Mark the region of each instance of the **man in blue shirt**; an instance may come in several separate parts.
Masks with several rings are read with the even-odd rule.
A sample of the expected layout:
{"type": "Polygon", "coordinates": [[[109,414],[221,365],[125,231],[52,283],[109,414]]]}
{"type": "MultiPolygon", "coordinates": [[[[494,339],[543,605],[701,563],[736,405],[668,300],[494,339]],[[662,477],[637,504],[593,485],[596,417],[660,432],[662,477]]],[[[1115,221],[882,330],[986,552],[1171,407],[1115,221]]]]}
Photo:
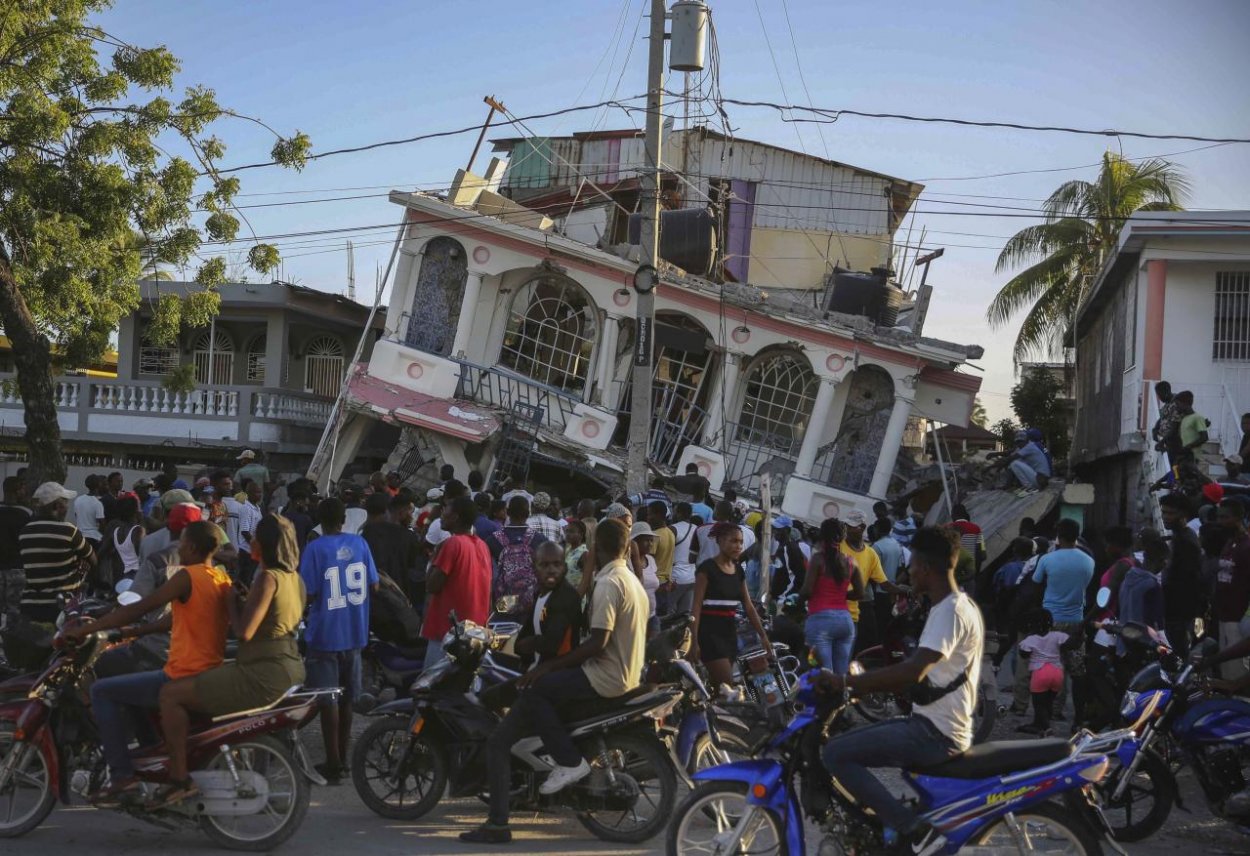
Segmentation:
{"type": "Polygon", "coordinates": [[[304,638],[306,645],[306,685],[311,688],[343,687],[337,705],[331,702],[322,706],[321,723],[327,761],[316,768],[332,785],[339,782],[346,766],[351,728],[353,703],[360,694],[361,651],[369,641],[369,591],[378,589],[379,577],[369,547],[362,536],[341,532],[346,519],[346,510],[342,500],[328,497],[319,504],[317,514],[323,533],[304,548],[299,571],[305,585],[310,606],[304,638]]]}
{"type": "MultiPolygon", "coordinates": [[[[1056,525],[1057,548],[1040,558],[1032,579],[1045,587],[1043,606],[1054,618],[1054,630],[1068,634],[1071,639],[1081,640],[1083,636],[1086,591],[1094,572],[1094,559],[1076,545],[1080,534],[1080,526],[1075,520],[1063,519],[1056,525]]],[[[1078,722],[1082,719],[1086,695],[1084,644],[1080,640],[1065,653],[1065,678],[1071,679],[1075,712],[1078,722]]],[[[1061,711],[1066,700],[1066,681],[1065,688],[1061,690],[1055,704],[1057,711],[1061,711]]]]}
{"type": "Polygon", "coordinates": [[[1005,464],[1025,491],[1035,491],[1044,486],[1052,474],[1049,460],[1044,450],[1030,440],[1026,432],[1021,431],[1016,434],[1014,444],[1016,449],[1007,453],[993,453],[990,457],[1002,457],[1003,461],[999,466],[1005,464]]]}

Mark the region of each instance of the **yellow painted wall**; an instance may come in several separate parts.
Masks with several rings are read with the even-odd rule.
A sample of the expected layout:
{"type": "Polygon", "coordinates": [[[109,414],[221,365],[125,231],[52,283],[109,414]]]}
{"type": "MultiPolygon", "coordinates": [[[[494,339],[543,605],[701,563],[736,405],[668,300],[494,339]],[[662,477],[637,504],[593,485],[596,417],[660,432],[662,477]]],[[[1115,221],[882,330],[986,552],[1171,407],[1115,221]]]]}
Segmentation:
{"type": "Polygon", "coordinates": [[[825,232],[756,228],[752,232],[751,257],[748,273],[750,283],[755,286],[800,289],[804,288],[817,289],[823,287],[824,277],[835,265],[852,270],[865,271],[886,263],[888,250],[887,236],[840,236],[825,232]]]}

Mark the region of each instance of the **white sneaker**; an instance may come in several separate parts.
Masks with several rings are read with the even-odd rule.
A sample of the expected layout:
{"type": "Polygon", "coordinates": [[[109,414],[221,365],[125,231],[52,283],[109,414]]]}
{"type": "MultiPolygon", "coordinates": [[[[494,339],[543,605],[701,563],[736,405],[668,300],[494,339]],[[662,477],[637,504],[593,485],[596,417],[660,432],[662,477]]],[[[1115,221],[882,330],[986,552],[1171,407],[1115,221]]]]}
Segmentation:
{"type": "Polygon", "coordinates": [[[572,767],[559,766],[555,767],[544,782],[539,787],[540,794],[551,795],[556,793],[588,776],[592,770],[589,764],[584,758],[578,766],[572,767]]]}

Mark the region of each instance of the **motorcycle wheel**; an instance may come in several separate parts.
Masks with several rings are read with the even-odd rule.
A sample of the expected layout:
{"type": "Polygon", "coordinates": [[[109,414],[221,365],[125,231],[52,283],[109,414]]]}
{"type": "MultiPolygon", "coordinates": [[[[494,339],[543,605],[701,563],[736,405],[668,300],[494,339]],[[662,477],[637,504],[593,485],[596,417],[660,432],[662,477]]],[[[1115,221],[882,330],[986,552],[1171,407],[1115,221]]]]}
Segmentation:
{"type": "Polygon", "coordinates": [[[990,739],[996,720],[998,711],[997,700],[997,687],[990,682],[982,685],[978,695],[977,707],[974,713],[974,727],[973,744],[980,744],[990,739]]]}
{"type": "MultiPolygon", "coordinates": [[[[610,811],[580,812],[577,816],[582,825],[598,838],[605,841],[635,844],[645,842],[660,832],[667,823],[677,799],[677,782],[672,759],[656,738],[630,735],[611,734],[604,738],[608,757],[622,761],[615,769],[632,777],[638,783],[640,794],[632,809],[622,812],[610,811]]],[[[597,765],[590,775],[599,778],[605,774],[597,765]]]]}
{"type": "Polygon", "coordinates": [[[1116,840],[1123,842],[1136,842],[1147,838],[1162,827],[1170,813],[1176,798],[1176,786],[1167,763],[1151,749],[1146,749],[1130,783],[1117,801],[1111,797],[1128,768],[1116,764],[1110,772],[1096,787],[1102,799],[1102,810],[1116,840]]]}
{"type": "MultiPolygon", "coordinates": [[[[236,769],[257,772],[265,778],[269,788],[269,797],[263,811],[252,815],[201,815],[199,821],[202,831],[215,843],[227,849],[261,852],[272,850],[291,837],[301,825],[309,807],[311,790],[309,782],[287,747],[278,739],[268,736],[259,736],[231,746],[236,769]]],[[[205,768],[211,770],[230,770],[226,760],[219,752],[205,768]]]]}
{"type": "Polygon", "coordinates": [[[731,733],[723,733],[719,734],[720,752],[713,746],[710,736],[706,732],[697,738],[690,757],[688,774],[692,776],[701,771],[726,763],[749,759],[751,755],[751,748],[743,738],[731,733]],[[717,757],[723,753],[724,757],[717,757]]]}
{"type": "Polygon", "coordinates": [[[747,782],[709,781],[695,788],[677,809],[668,833],[666,845],[667,856],[690,856],[715,852],[749,853],[753,856],[788,856],[787,838],[781,818],[768,809],[759,808],[756,817],[735,847],[729,850],[723,836],[735,829],[745,810],[747,782]]]}
{"type": "Polygon", "coordinates": [[[17,838],[38,827],[47,817],[55,806],[56,796],[51,786],[51,777],[46,758],[36,745],[15,741],[13,722],[0,723],[0,765],[15,751],[22,751],[25,757],[21,758],[8,784],[0,790],[0,838],[17,838]]]}
{"type": "Polygon", "coordinates": [[[412,736],[409,729],[409,717],[392,716],[374,722],[356,742],[352,755],[352,780],[357,793],[368,808],[376,814],[389,819],[414,820],[423,816],[435,807],[446,790],[448,779],[448,762],[442,748],[433,744],[423,735],[412,736]]]}
{"type": "MultiPolygon", "coordinates": [[[[1055,803],[1043,802],[1014,812],[1014,817],[1027,840],[1034,845],[1044,840],[1045,847],[1037,848],[1049,853],[1062,853],[1077,856],[1102,856],[1103,850],[1100,839],[1083,819],[1069,810],[1055,803]]],[[[981,831],[970,842],[976,846],[997,847],[1003,852],[1015,852],[1019,848],[1016,840],[1004,817],[981,831]]]]}

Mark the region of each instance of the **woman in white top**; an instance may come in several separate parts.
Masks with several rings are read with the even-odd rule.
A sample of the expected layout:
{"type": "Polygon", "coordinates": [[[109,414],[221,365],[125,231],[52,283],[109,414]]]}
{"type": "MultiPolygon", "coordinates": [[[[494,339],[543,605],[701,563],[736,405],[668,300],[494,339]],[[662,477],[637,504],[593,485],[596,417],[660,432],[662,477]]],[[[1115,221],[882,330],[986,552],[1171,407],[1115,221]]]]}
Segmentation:
{"type": "Polygon", "coordinates": [[[630,532],[631,540],[637,548],[634,554],[635,571],[641,580],[647,595],[650,609],[648,629],[651,633],[656,620],[657,592],[660,585],[656,560],[652,554],[655,541],[654,533],[649,524],[644,522],[638,522],[633,525],[630,532]]]}
{"type": "Polygon", "coordinates": [[[138,498],[132,495],[125,495],[116,503],[117,515],[109,534],[109,545],[116,560],[114,576],[132,578],[139,568],[140,564],[139,546],[145,532],[138,498]]]}

